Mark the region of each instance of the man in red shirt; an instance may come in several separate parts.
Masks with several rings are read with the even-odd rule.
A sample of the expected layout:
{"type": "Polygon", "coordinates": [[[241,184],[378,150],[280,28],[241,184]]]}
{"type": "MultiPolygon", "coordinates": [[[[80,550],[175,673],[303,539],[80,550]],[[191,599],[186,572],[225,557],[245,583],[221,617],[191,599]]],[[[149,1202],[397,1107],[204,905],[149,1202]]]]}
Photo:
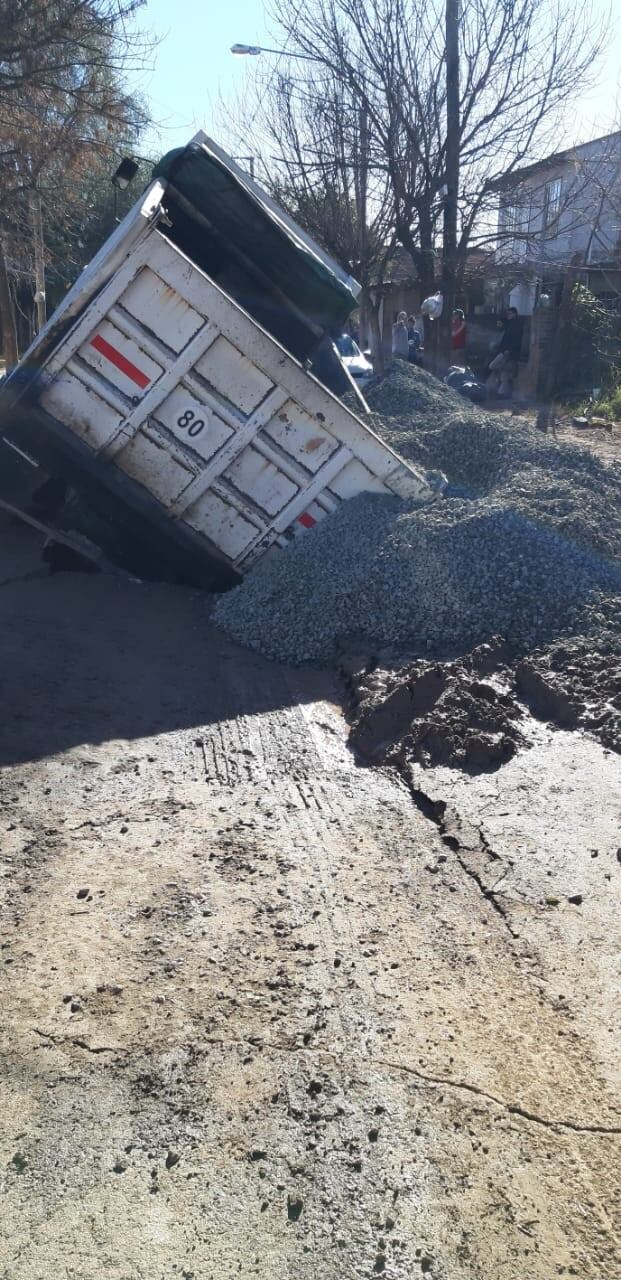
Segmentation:
{"type": "Polygon", "coordinates": [[[453,351],[464,351],[466,344],[467,328],[463,310],[459,309],[454,309],[452,317],[452,328],[451,347],[453,351]]]}

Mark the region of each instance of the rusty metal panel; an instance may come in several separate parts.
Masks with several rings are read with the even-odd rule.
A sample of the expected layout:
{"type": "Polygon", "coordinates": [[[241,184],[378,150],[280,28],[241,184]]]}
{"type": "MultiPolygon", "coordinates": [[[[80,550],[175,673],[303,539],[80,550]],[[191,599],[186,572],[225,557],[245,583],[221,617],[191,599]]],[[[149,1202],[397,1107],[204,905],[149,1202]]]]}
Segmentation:
{"type": "Polygon", "coordinates": [[[123,420],[123,407],[114,408],[99,394],[67,369],[55,378],[45,390],[41,397],[41,403],[52,415],[59,419],[95,450],[99,450],[119,429],[123,420]]]}
{"type": "Polygon", "coordinates": [[[330,483],[329,491],[341,499],[348,499],[362,492],[380,492],[385,491],[384,486],[358,459],[351,459],[346,465],[334,478],[330,483]]]}
{"type": "Polygon", "coordinates": [[[168,512],[177,527],[200,533],[236,568],[246,568],[270,548],[312,527],[341,501],[363,490],[402,492],[426,500],[432,495],[424,476],[404,463],[158,231],[137,247],[44,365],[42,402],[67,428],[104,456],[109,466],[132,478],[168,512]]]}
{"type": "Polygon", "coordinates": [[[167,505],[174,501],[193,479],[195,472],[184,457],[182,451],[171,449],[170,441],[156,431],[145,429],[129,441],[122,454],[122,468],[124,472],[142,484],[147,484],[150,491],[167,505]]]}
{"type": "Polygon", "coordinates": [[[196,365],[194,370],[229,403],[245,417],[253,411],[273,388],[274,384],[257,365],[252,362],[244,353],[221,335],[196,365]]]}
{"type": "Polygon", "coordinates": [[[323,464],[339,447],[339,442],[324,429],[317,419],[290,398],[264,429],[264,434],[273,442],[313,474],[318,471],[323,464]]]}
{"type": "Polygon", "coordinates": [[[208,406],[199,400],[182,384],[176,387],[154,411],[152,419],[163,425],[179,442],[183,447],[198,455],[205,461],[209,460],[233,434],[231,426],[227,424],[208,406]]]}
{"type": "Polygon", "coordinates": [[[98,324],[95,334],[89,335],[79,348],[78,357],[91,367],[111,386],[118,391],[131,402],[157,380],[163,371],[163,361],[157,362],[145,349],[145,344],[139,345],[106,319],[98,324]]]}

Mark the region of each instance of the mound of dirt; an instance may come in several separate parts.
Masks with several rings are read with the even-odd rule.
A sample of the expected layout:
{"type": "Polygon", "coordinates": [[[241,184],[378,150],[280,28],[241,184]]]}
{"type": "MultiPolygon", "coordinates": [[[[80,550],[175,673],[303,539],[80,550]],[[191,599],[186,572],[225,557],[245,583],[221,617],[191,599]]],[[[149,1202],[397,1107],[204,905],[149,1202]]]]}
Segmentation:
{"type": "Polygon", "coordinates": [[[518,695],[529,707],[533,714],[563,727],[588,729],[609,749],[621,753],[621,647],[605,639],[598,641],[592,637],[579,637],[574,640],[562,641],[522,660],[516,667],[516,686],[518,695]]]}
{"type": "Polygon", "coordinates": [[[500,641],[480,646],[465,658],[449,662],[415,661],[395,672],[376,672],[354,678],[352,693],[356,709],[349,742],[361,760],[369,764],[393,764],[399,767],[414,763],[428,767],[443,765],[474,773],[495,769],[510,760],[524,740],[519,727],[522,712],[514,696],[512,674],[506,663],[507,652],[500,641]]]}
{"type": "Polygon", "coordinates": [[[343,667],[351,687],[351,719],[350,744],[364,765],[392,764],[404,772],[411,763],[429,767],[443,765],[474,774],[499,768],[530,742],[521,727],[526,709],[536,718],[562,729],[586,729],[608,749],[621,753],[621,645],[614,633],[605,633],[561,640],[518,659],[498,637],[477,647],[469,655],[453,661],[395,660],[368,673],[360,663],[343,667]]]}

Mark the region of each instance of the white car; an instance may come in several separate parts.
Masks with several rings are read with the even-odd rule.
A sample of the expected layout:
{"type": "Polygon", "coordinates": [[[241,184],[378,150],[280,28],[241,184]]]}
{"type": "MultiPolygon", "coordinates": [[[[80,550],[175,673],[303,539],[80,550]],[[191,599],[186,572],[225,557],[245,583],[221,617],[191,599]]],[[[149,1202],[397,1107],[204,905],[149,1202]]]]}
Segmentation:
{"type": "Polygon", "coordinates": [[[363,354],[351,335],[345,333],[336,338],[336,346],[343,364],[359,387],[364,388],[374,375],[372,364],[363,354]]]}

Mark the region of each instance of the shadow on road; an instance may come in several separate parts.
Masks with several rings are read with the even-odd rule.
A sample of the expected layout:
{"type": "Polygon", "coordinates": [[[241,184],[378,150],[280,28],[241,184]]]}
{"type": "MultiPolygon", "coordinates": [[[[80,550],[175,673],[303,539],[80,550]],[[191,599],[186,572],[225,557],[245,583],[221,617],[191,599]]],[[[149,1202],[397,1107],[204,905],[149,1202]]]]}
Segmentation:
{"type": "Polygon", "coordinates": [[[9,561],[0,548],[0,687],[2,714],[0,726],[0,765],[43,759],[79,744],[145,737],[264,712],[330,695],[333,688],[329,675],[316,672],[294,673],[239,648],[208,624],[209,597],[188,588],[72,573],[43,576],[36,571],[34,553],[30,569],[23,541],[11,534],[11,561],[19,548],[17,561],[22,578],[13,578],[9,561]]]}

